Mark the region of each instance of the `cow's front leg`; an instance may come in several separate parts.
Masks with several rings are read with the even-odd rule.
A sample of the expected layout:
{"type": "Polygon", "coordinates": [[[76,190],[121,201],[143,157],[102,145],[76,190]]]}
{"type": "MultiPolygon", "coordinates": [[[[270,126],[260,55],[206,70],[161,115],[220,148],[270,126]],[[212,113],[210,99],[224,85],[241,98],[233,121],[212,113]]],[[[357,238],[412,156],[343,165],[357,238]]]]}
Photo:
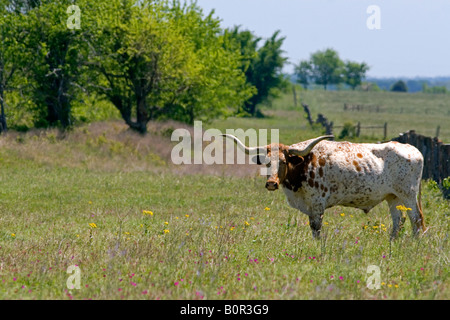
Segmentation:
{"type": "Polygon", "coordinates": [[[313,214],[309,216],[309,221],[310,227],[312,231],[313,238],[318,239],[320,238],[321,226],[322,228],[323,213],[319,213],[321,214],[313,214]]]}

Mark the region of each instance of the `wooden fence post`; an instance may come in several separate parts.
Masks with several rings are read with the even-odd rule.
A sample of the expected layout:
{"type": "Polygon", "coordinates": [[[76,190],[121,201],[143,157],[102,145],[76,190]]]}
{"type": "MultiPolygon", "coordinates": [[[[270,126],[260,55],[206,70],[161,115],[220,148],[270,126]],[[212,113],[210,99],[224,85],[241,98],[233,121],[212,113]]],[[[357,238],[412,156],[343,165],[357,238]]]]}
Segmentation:
{"type": "Polygon", "coordinates": [[[385,122],[384,127],[384,136],[383,140],[386,140],[387,138],[387,122],[385,122]]]}
{"type": "MultiPolygon", "coordinates": [[[[440,148],[440,160],[439,173],[441,181],[441,183],[446,178],[450,177],[450,144],[446,144],[448,145],[441,145],[440,148]]],[[[450,199],[450,188],[446,189],[442,188],[443,193],[445,198],[450,199]]]]}
{"type": "Polygon", "coordinates": [[[294,106],[297,107],[297,98],[295,86],[296,85],[292,85],[293,94],[294,106]]]}
{"type": "Polygon", "coordinates": [[[302,103],[302,105],[307,116],[307,120],[311,126],[313,125],[313,121],[311,117],[311,112],[310,114],[309,106],[307,105],[308,104],[302,103]]]}

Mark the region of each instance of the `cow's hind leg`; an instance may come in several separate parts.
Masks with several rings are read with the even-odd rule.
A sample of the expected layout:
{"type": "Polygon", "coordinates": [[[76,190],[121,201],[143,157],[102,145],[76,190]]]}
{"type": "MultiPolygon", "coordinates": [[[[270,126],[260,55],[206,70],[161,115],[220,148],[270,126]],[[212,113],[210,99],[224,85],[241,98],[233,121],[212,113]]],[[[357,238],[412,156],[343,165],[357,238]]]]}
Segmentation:
{"type": "Polygon", "coordinates": [[[395,239],[397,237],[400,230],[403,225],[405,219],[402,215],[401,211],[397,209],[397,206],[402,205],[403,203],[400,198],[392,194],[393,195],[389,195],[386,199],[388,203],[391,215],[393,221],[393,225],[391,235],[391,239],[395,239]]]}
{"type": "Polygon", "coordinates": [[[424,219],[421,207],[418,202],[415,196],[410,197],[404,201],[405,205],[408,209],[407,212],[409,216],[412,227],[412,231],[414,236],[420,235],[420,231],[422,228],[424,232],[425,230],[424,219]]]}

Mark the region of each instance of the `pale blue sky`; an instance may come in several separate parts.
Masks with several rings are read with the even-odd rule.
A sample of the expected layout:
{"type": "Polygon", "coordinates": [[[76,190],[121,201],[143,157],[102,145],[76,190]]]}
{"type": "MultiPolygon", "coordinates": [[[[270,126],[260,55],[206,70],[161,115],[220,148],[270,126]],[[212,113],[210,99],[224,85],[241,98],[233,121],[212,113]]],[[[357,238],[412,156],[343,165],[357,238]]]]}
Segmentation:
{"type": "MultiPolygon", "coordinates": [[[[241,24],[242,29],[248,29],[260,36],[267,38],[279,29],[286,38],[283,48],[290,62],[297,64],[302,59],[309,59],[310,53],[330,47],[338,51],[341,59],[368,63],[371,68],[367,76],[380,77],[450,76],[450,0],[444,0],[338,0],[203,0],[197,0],[197,4],[207,13],[215,8],[215,16],[222,20],[222,27],[230,27],[241,24]],[[366,11],[369,5],[377,5],[380,9],[381,30],[369,30],[366,23],[370,15],[366,11]]],[[[292,72],[292,66],[287,66],[285,72],[292,72]]]]}

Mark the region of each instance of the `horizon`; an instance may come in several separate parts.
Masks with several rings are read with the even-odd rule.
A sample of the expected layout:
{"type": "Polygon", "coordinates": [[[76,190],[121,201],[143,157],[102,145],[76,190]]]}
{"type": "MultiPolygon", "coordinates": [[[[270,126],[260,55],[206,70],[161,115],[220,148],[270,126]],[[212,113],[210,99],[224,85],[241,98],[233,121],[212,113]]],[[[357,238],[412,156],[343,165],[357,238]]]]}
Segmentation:
{"type": "Polygon", "coordinates": [[[221,28],[228,28],[238,25],[244,30],[248,30],[265,39],[271,36],[276,30],[280,30],[280,36],[286,37],[283,46],[288,62],[282,72],[289,74],[293,74],[293,65],[310,58],[311,53],[331,47],[338,52],[341,59],[367,63],[370,67],[366,78],[395,78],[402,79],[450,77],[450,43],[443,38],[450,33],[450,20],[447,14],[450,10],[450,2],[443,0],[428,2],[417,0],[398,0],[394,2],[385,0],[351,0],[347,1],[327,0],[308,1],[272,0],[259,0],[257,6],[254,0],[197,0],[197,5],[203,9],[205,14],[209,14],[214,8],[214,17],[221,19],[221,28]],[[379,17],[375,16],[376,12],[368,10],[371,5],[379,6],[379,17]],[[374,20],[379,22],[379,30],[373,24],[374,20]],[[372,23],[371,30],[368,25],[372,23]]]}

